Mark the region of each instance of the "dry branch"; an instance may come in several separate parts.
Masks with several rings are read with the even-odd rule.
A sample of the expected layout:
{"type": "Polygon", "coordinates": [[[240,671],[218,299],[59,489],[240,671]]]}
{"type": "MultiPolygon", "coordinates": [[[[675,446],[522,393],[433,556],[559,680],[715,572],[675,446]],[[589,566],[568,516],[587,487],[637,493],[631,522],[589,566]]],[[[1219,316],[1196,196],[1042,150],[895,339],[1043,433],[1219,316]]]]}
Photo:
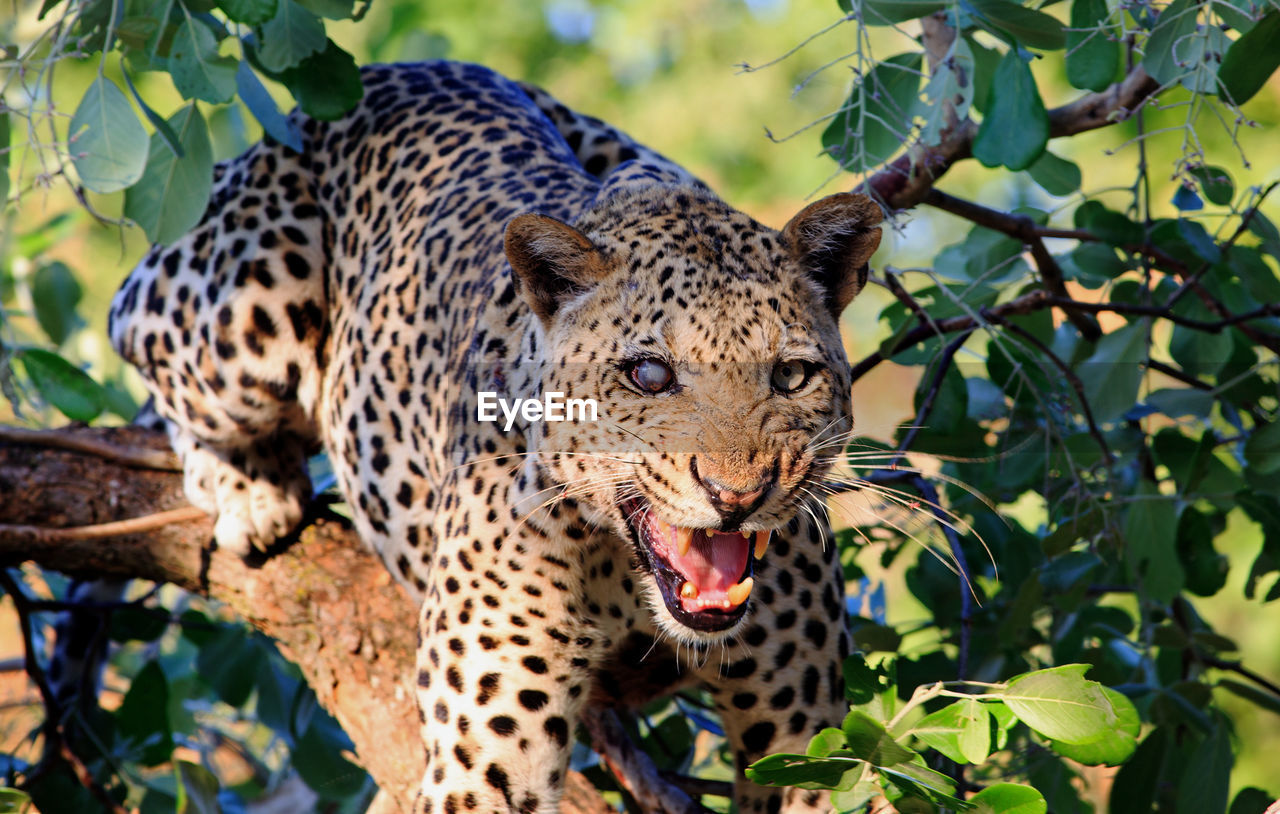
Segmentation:
{"type": "MultiPolygon", "coordinates": [[[[376,556],[363,549],[353,531],[330,519],[306,527],[297,542],[263,562],[249,563],[229,553],[207,550],[212,525],[208,518],[172,524],[112,539],[82,539],[68,533],[37,535],[15,532],[16,526],[51,528],[95,526],[187,507],[178,473],[128,466],[129,457],[101,455],[102,449],[168,451],[163,433],[136,428],[86,429],[51,431],[56,440],[45,444],[46,433],[0,439],[0,567],[31,560],[42,567],[94,577],[141,578],[167,582],[221,601],[279,644],[281,651],[299,666],[323,706],[336,716],[355,744],[360,761],[390,798],[391,808],[407,812],[423,768],[417,709],[406,676],[412,675],[417,612],[376,556]]],[[[562,811],[602,814],[611,810],[582,776],[571,772],[562,811]]]]}

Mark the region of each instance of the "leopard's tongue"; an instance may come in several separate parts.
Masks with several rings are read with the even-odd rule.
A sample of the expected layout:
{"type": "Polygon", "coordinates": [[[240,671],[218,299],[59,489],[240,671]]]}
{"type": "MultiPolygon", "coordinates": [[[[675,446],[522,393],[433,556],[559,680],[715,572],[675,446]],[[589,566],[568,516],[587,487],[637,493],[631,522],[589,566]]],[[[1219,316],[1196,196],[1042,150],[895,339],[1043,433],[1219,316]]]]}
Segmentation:
{"type": "Polygon", "coordinates": [[[655,553],[685,580],[680,590],[681,604],[686,611],[693,612],[710,609],[729,610],[745,602],[751,591],[753,580],[749,577],[739,582],[755,547],[761,557],[767,544],[769,532],[759,532],[745,536],[740,533],[724,533],[706,529],[690,529],[671,526],[650,511],[645,519],[649,530],[648,538],[655,553]]]}

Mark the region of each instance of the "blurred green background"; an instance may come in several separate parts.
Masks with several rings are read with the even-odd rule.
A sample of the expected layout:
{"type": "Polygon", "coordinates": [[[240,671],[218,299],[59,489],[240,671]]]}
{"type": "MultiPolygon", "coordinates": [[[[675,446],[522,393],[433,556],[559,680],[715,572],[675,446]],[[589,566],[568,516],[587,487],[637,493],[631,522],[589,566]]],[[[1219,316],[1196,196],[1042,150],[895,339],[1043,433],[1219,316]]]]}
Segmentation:
{"type": "MultiPolygon", "coordinates": [[[[329,34],[362,63],[443,57],[478,62],[545,86],[569,106],[605,119],[692,169],[729,201],[771,226],[780,226],[814,196],[851,188],[857,182],[822,154],[819,137],[826,120],[848,93],[855,30],[832,0],[556,0],[545,2],[379,0],[361,22],[329,23],[329,34]],[[831,27],[795,53],[782,57],[813,35],[831,27]]],[[[20,206],[0,217],[0,255],[9,265],[11,290],[0,297],[15,308],[7,330],[37,335],[24,282],[36,257],[63,261],[84,290],[79,311],[88,324],[72,335],[61,351],[119,392],[121,413],[142,397],[138,381],[109,348],[105,333],[106,307],[114,290],[146,248],[141,230],[99,225],[61,184],[41,189],[36,158],[18,149],[12,160],[25,179],[20,206]]],[[[1197,148],[1231,172],[1238,189],[1280,177],[1280,83],[1274,78],[1244,109],[1248,121],[1214,123],[1212,111],[1202,111],[1195,132],[1184,127],[1192,112],[1183,91],[1168,93],[1159,109],[1148,108],[1144,159],[1153,167],[1152,215],[1173,216],[1174,162],[1197,148]]],[[[1233,583],[1212,599],[1196,599],[1196,607],[1215,629],[1237,640],[1249,666],[1273,679],[1280,677],[1280,609],[1241,598],[1247,563],[1260,546],[1260,530],[1237,510],[1227,541],[1233,583]]],[[[1140,157],[1133,122],[1050,143],[1050,150],[1081,165],[1086,193],[1114,188],[1114,208],[1126,207],[1140,157]]],[[[990,171],[969,160],[948,174],[940,188],[1003,210],[1027,203],[1055,212],[1054,222],[1067,224],[1079,197],[1053,199],[1024,174],[990,171]]],[[[1237,720],[1238,763],[1232,789],[1255,784],[1279,795],[1280,718],[1228,696],[1218,699],[1237,720]]],[[[872,266],[906,269],[929,261],[939,247],[963,238],[969,224],[923,207],[896,217],[872,266]]],[[[854,394],[858,424],[866,434],[885,440],[912,412],[912,395],[920,370],[885,364],[859,382],[854,394]]],[[[843,316],[851,360],[873,351],[889,331],[876,317],[889,296],[873,286],[843,316]]],[[[888,584],[888,622],[905,627],[927,616],[901,584],[908,558],[898,558],[890,572],[879,571],[874,549],[858,558],[872,579],[888,584]]],[[[205,107],[219,158],[234,155],[261,135],[252,117],[237,107],[205,107]]],[[[37,4],[10,0],[0,12],[2,39],[21,44],[38,33],[37,4]]],[[[60,64],[52,94],[72,107],[96,74],[96,60],[60,64]]],[[[1032,66],[1048,107],[1080,96],[1060,74],[1061,60],[1045,60],[1032,66]]],[[[138,90],[165,116],[182,104],[165,74],[146,75],[138,90]]],[[[881,58],[909,48],[904,34],[876,28],[868,56],[881,58]]],[[[89,204],[108,217],[119,217],[122,195],[89,197],[89,204]]],[[[41,415],[14,416],[0,399],[0,421],[39,423],[41,415]]],[[[1037,505],[1009,507],[1034,528],[1037,505]]],[[[1274,221],[1280,211],[1275,197],[1264,210],[1274,221]]],[[[1048,11],[1063,17],[1065,5],[1049,5],[1048,11]]]]}

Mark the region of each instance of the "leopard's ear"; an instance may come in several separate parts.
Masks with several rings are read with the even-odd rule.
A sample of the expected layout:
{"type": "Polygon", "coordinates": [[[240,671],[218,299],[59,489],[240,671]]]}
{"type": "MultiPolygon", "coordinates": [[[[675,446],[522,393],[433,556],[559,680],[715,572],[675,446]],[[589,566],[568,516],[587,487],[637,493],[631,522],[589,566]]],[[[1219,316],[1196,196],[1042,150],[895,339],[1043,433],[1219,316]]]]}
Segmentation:
{"type": "Polygon", "coordinates": [[[861,290],[867,281],[869,259],[880,243],[883,214],[879,206],[866,195],[839,193],[814,202],[797,214],[781,231],[789,248],[824,291],[828,309],[836,318],[861,290]]]}
{"type": "Polygon", "coordinates": [[[550,217],[534,214],[523,214],[513,219],[505,230],[505,253],[512,268],[518,291],[543,323],[549,326],[557,310],[567,298],[587,289],[608,272],[601,254],[587,237],[569,225],[550,217]]]}

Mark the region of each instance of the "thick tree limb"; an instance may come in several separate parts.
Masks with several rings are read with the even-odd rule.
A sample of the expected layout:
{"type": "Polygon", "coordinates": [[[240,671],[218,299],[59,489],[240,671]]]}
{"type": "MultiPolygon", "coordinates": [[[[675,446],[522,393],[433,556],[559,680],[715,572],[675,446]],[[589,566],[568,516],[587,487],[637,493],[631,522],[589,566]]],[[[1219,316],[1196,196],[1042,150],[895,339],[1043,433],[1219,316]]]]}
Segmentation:
{"type": "MultiPolygon", "coordinates": [[[[408,811],[423,768],[418,712],[407,680],[415,665],[416,611],[377,557],[364,549],[352,531],[330,519],[305,528],[297,542],[261,563],[249,563],[229,553],[207,550],[212,524],[206,519],[171,524],[114,539],[69,539],[74,535],[13,533],[15,525],[54,528],[92,526],[186,508],[178,473],[130,467],[131,456],[99,455],[104,449],[125,448],[163,453],[169,448],[162,433],[138,428],[57,430],[59,449],[40,442],[42,434],[0,442],[0,567],[32,560],[43,567],[95,577],[141,578],[168,582],[226,603],[245,619],[277,641],[283,653],[300,667],[324,707],[336,716],[356,745],[360,761],[390,798],[382,812],[408,811]]],[[[611,810],[582,776],[571,772],[562,811],[602,814],[611,810]]]]}

